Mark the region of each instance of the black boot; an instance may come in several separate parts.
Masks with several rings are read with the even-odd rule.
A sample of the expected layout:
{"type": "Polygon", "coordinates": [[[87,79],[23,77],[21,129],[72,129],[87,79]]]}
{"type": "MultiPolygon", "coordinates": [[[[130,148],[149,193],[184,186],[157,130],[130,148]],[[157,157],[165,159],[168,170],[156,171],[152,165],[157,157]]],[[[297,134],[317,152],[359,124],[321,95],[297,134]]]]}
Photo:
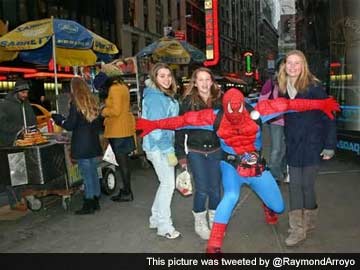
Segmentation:
{"type": "Polygon", "coordinates": [[[100,210],[99,197],[98,196],[94,196],[94,210],[100,210]]]}
{"type": "Polygon", "coordinates": [[[133,198],[134,200],[133,194],[131,190],[127,192],[125,190],[121,189],[120,190],[120,191],[118,195],[111,197],[111,201],[112,200],[116,202],[126,202],[133,201],[133,198]]]}
{"type": "Polygon", "coordinates": [[[75,210],[75,214],[79,215],[94,214],[95,209],[94,208],[94,200],[92,199],[84,199],[83,205],[81,209],[76,211],[75,210]]]}

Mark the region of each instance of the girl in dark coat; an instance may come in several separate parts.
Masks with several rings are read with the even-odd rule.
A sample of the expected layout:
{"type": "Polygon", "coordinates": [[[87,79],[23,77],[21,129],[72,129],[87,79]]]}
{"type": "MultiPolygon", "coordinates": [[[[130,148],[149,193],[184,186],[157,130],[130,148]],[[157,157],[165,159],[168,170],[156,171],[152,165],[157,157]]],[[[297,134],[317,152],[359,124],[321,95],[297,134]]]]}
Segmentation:
{"type": "Polygon", "coordinates": [[[71,142],[71,157],[77,161],[85,187],[85,193],[83,207],[74,213],[79,214],[91,214],[100,209],[99,203],[100,187],[99,177],[97,171],[97,157],[102,155],[102,151],[99,139],[100,126],[99,109],[98,103],[96,99],[92,94],[86,82],[78,77],[76,77],[71,80],[71,86],[72,100],[70,107],[69,116],[65,119],[61,114],[53,114],[52,117],[57,125],[58,125],[69,131],[72,131],[71,142]]]}
{"type": "MultiPolygon", "coordinates": [[[[336,130],[335,121],[329,119],[322,111],[307,111],[305,112],[296,112],[285,115],[285,133],[287,153],[286,159],[289,166],[290,183],[289,187],[290,205],[289,218],[290,232],[289,237],[285,240],[286,246],[293,246],[306,239],[306,234],[311,230],[315,228],[315,224],[318,208],[315,191],[315,182],[319,169],[321,158],[325,160],[331,159],[334,155],[334,151],[336,147],[336,130]]],[[[307,60],[301,51],[295,50],[287,53],[284,63],[280,69],[278,79],[280,91],[290,99],[323,99],[327,98],[327,94],[320,84],[318,79],[309,71],[307,60]]]]}

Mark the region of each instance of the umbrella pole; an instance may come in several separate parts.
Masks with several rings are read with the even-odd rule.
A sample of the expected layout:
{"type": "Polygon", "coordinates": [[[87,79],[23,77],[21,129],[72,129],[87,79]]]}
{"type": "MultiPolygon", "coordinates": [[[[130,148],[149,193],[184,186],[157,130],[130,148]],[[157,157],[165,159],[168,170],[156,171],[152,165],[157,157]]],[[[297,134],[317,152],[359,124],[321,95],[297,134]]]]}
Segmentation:
{"type": "MultiPolygon", "coordinates": [[[[54,74],[55,92],[55,98],[56,108],[56,112],[59,112],[58,95],[58,85],[57,70],[56,53],[56,46],[55,31],[53,31],[52,42],[52,52],[54,67],[54,74]]],[[[52,21],[52,26],[54,30],[54,19],[52,15],[51,17],[52,21]]]]}
{"type": "Polygon", "coordinates": [[[142,114],[142,106],[141,108],[142,102],[142,91],[140,91],[140,80],[139,75],[140,71],[139,66],[139,61],[137,56],[135,56],[136,74],[137,92],[137,96],[138,108],[139,110],[138,112],[138,116],[139,118],[142,114]]]}

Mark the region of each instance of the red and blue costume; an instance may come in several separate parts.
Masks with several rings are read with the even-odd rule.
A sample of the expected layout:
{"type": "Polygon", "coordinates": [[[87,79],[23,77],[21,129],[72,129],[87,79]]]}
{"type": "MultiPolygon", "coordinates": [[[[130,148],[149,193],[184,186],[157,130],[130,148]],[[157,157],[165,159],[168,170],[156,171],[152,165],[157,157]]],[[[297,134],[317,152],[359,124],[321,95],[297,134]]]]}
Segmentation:
{"type": "Polygon", "coordinates": [[[262,145],[261,140],[261,128],[254,120],[258,119],[265,122],[281,114],[293,111],[322,110],[329,118],[334,119],[332,112],[339,110],[339,105],[331,98],[319,100],[310,100],[300,99],[292,100],[281,98],[273,100],[265,100],[257,103],[253,111],[248,111],[243,94],[233,87],[224,94],[222,103],[223,110],[220,120],[218,115],[222,111],[210,109],[188,112],[181,116],[152,121],[144,119],[138,119],[136,128],[143,131],[140,136],[144,136],[155,129],[161,129],[202,128],[212,130],[216,129],[217,134],[220,139],[223,152],[223,159],[220,163],[224,190],[224,195],[216,210],[215,218],[207,248],[208,253],[220,252],[226,228],[234,208],[239,198],[242,185],[247,184],[261,199],[265,206],[265,212],[268,223],[276,223],[277,218],[272,211],[279,213],[284,212],[284,203],[281,193],[275,180],[269,171],[265,170],[260,153],[262,145]]]}

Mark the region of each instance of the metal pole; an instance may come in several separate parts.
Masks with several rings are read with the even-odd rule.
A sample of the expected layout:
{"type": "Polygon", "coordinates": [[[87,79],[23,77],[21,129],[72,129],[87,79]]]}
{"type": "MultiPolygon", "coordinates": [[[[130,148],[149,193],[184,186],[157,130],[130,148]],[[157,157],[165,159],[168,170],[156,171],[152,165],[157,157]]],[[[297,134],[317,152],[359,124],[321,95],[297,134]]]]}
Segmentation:
{"type": "Polygon", "coordinates": [[[58,85],[57,70],[56,53],[56,40],[54,28],[54,18],[52,15],[51,18],[53,31],[52,42],[52,51],[54,67],[54,74],[55,92],[55,98],[56,108],[56,112],[59,112],[58,95],[59,95],[58,90],[58,85]]]}

